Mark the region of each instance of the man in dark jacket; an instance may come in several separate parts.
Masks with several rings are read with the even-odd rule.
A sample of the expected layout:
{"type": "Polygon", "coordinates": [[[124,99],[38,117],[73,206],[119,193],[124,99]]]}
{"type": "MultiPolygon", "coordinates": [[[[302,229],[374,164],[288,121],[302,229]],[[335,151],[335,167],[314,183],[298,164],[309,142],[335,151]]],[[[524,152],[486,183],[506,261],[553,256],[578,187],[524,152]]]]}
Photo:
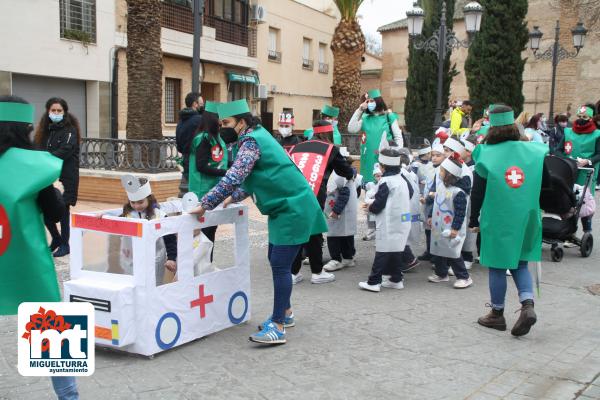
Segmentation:
{"type": "Polygon", "coordinates": [[[202,119],[201,113],[204,105],[204,101],[200,94],[195,92],[191,92],[186,95],[185,102],[186,107],[179,112],[179,120],[176,129],[176,143],[178,152],[182,153],[183,161],[183,171],[182,182],[180,186],[180,196],[188,191],[189,163],[190,147],[194,136],[198,127],[201,123],[202,119]]]}

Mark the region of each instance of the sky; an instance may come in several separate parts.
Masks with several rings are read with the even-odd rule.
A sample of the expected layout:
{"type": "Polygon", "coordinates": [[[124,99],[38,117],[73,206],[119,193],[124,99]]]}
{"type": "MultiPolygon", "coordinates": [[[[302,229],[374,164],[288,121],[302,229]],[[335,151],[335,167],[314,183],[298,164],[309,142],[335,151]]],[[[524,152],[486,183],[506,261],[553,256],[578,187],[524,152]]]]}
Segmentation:
{"type": "Polygon", "coordinates": [[[365,0],[358,11],[360,24],[365,34],[372,34],[380,38],[380,36],[377,31],[380,26],[405,18],[405,12],[412,8],[413,0],[365,0]]]}

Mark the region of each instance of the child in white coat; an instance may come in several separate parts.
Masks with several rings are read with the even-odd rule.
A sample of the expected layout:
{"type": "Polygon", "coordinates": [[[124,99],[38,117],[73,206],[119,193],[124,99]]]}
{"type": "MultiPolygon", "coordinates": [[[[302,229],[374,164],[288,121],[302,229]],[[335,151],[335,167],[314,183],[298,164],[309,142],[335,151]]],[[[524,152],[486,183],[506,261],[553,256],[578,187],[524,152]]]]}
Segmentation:
{"type": "MultiPolygon", "coordinates": [[[[374,182],[368,182],[365,186],[366,191],[365,194],[364,203],[368,205],[372,204],[374,200],[377,190],[377,186],[378,182],[382,175],[382,172],[378,163],[374,164],[373,174],[374,182]]],[[[372,213],[368,213],[367,220],[367,234],[361,239],[365,241],[370,241],[375,239],[375,217],[372,213]]]]}
{"type": "Polygon", "coordinates": [[[365,205],[368,211],[376,215],[376,252],[369,280],[358,283],[360,288],[372,292],[379,292],[382,286],[395,289],[403,289],[403,269],[402,253],[406,245],[411,226],[410,219],[410,191],[405,179],[401,176],[400,153],[397,149],[383,148],[379,154],[379,161],[383,174],[379,182],[375,199],[371,205],[365,205]],[[384,273],[390,275],[389,280],[381,281],[384,273]]]}

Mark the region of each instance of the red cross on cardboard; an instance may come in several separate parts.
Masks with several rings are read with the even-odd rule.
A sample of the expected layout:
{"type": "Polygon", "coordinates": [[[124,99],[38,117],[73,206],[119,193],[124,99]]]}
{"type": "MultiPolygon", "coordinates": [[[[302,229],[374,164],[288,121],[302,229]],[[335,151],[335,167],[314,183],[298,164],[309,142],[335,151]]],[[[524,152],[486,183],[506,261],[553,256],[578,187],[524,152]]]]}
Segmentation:
{"type": "Polygon", "coordinates": [[[572,153],[573,147],[573,143],[570,141],[566,141],[564,145],[564,150],[565,154],[569,155],[572,153]]]}
{"type": "Polygon", "coordinates": [[[217,144],[211,148],[211,154],[213,161],[218,162],[219,162],[222,160],[223,156],[223,152],[221,146],[217,144]]]}
{"type": "Polygon", "coordinates": [[[214,301],[213,295],[204,296],[204,286],[202,283],[199,287],[199,298],[194,300],[190,302],[190,308],[196,307],[200,307],[200,317],[201,319],[205,318],[206,314],[206,305],[214,301]]]}
{"type": "Polygon", "coordinates": [[[362,132],[361,137],[361,142],[363,145],[366,144],[366,138],[367,140],[366,133],[367,132],[362,132]]]}
{"type": "Polygon", "coordinates": [[[524,172],[518,166],[514,166],[508,168],[505,173],[505,179],[507,184],[512,188],[518,188],[522,186],[524,182],[525,178],[524,172]]]}
{"type": "Polygon", "coordinates": [[[10,242],[11,236],[11,231],[7,213],[3,206],[0,204],[0,255],[2,255],[7,249],[10,242]]]}

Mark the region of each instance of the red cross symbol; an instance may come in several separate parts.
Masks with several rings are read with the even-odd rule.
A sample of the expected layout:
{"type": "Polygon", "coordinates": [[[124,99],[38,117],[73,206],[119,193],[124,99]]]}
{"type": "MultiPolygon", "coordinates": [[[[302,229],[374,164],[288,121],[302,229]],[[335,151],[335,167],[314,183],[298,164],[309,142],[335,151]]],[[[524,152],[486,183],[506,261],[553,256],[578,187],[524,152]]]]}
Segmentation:
{"type": "Polygon", "coordinates": [[[525,177],[523,171],[518,167],[514,166],[507,169],[505,173],[505,179],[510,188],[518,188],[522,186],[524,182],[525,177]]]}
{"type": "Polygon", "coordinates": [[[206,305],[213,302],[214,300],[213,295],[204,296],[204,286],[203,284],[199,285],[199,286],[199,298],[190,302],[190,308],[197,307],[201,308],[200,309],[200,319],[205,318],[206,314],[206,305]]]}
{"type": "Polygon", "coordinates": [[[366,138],[367,140],[366,132],[363,132],[361,136],[361,142],[363,145],[366,144],[366,138]]]}
{"type": "Polygon", "coordinates": [[[216,144],[218,145],[213,146],[211,150],[211,154],[213,161],[218,162],[222,160],[224,154],[220,145],[216,144]]]}
{"type": "Polygon", "coordinates": [[[333,199],[329,201],[329,205],[333,210],[333,208],[335,204],[335,200],[333,199]]]}
{"type": "Polygon", "coordinates": [[[564,150],[567,155],[571,154],[571,153],[573,149],[573,145],[571,141],[566,141],[564,145],[564,150]]]}
{"type": "Polygon", "coordinates": [[[7,213],[2,205],[0,205],[0,255],[2,255],[7,249],[10,242],[11,237],[11,233],[10,226],[7,213]]]}
{"type": "Polygon", "coordinates": [[[477,138],[476,137],[478,143],[481,143],[483,141],[484,137],[484,135],[478,135],[477,138]]]}

